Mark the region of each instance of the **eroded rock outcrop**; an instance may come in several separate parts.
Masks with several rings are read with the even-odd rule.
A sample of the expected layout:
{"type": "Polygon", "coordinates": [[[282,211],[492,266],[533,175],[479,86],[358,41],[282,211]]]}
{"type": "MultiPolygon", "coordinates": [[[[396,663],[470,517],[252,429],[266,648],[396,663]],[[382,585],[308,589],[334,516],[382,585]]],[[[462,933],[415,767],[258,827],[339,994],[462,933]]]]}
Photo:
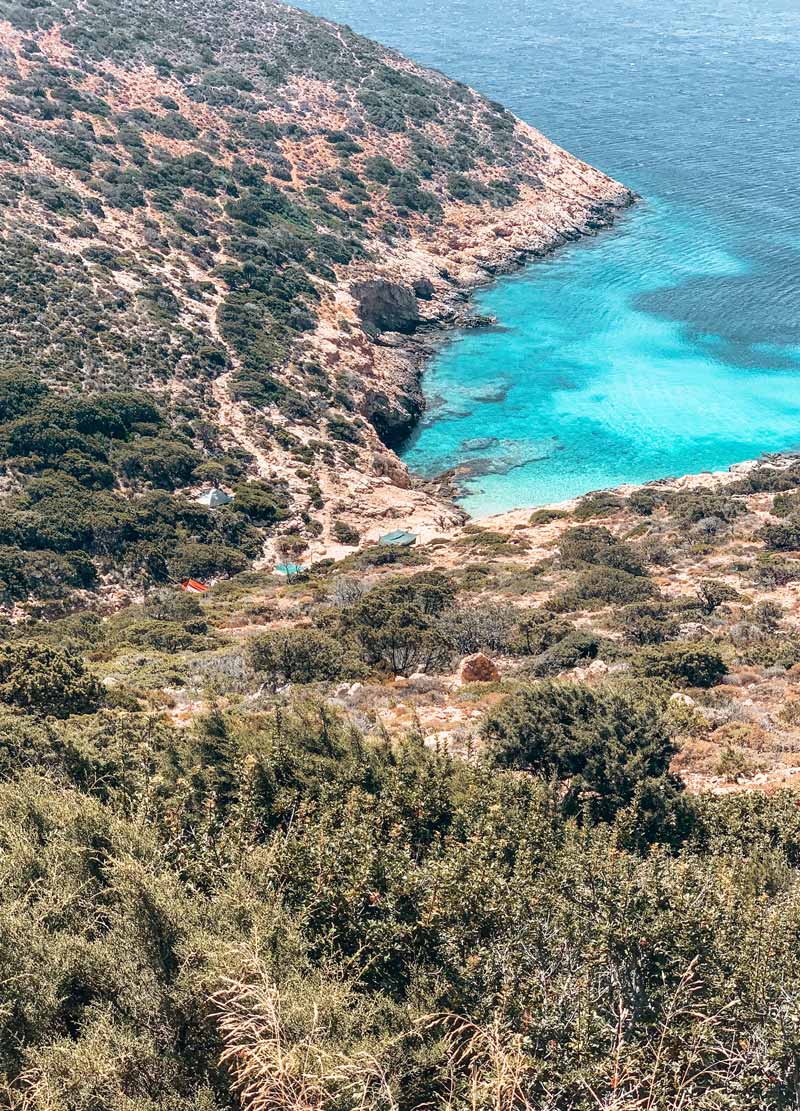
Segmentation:
{"type": "Polygon", "coordinates": [[[397,332],[408,335],[413,334],[420,322],[420,317],[417,299],[412,289],[404,285],[381,278],[355,283],[349,289],[356,300],[359,317],[368,332],[397,332]]]}
{"type": "Polygon", "coordinates": [[[423,411],[424,402],[419,382],[417,379],[409,389],[398,386],[393,396],[381,391],[367,390],[360,407],[362,413],[370,422],[375,429],[382,443],[389,448],[399,447],[415,427],[423,411]]]}

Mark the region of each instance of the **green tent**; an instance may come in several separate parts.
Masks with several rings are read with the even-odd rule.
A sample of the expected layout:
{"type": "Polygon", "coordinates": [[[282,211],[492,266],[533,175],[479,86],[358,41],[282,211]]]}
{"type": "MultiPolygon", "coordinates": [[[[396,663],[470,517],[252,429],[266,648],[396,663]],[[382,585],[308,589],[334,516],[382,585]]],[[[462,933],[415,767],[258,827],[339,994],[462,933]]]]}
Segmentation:
{"type": "Polygon", "coordinates": [[[411,546],[417,541],[417,535],[404,530],[395,530],[379,538],[378,545],[406,547],[411,546]]]}
{"type": "Polygon", "coordinates": [[[302,573],[305,569],[303,566],[291,563],[287,563],[285,564],[278,564],[275,569],[276,573],[291,577],[302,573]]]}

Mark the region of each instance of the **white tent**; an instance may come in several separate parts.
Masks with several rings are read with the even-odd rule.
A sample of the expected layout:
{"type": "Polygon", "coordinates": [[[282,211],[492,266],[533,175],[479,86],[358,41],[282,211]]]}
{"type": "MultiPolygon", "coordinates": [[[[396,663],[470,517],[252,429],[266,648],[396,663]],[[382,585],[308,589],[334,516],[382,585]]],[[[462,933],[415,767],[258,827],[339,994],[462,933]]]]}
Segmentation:
{"type": "Polygon", "coordinates": [[[221,489],[217,488],[212,488],[195,499],[200,504],[209,508],[216,508],[228,504],[233,501],[233,497],[221,489]]]}

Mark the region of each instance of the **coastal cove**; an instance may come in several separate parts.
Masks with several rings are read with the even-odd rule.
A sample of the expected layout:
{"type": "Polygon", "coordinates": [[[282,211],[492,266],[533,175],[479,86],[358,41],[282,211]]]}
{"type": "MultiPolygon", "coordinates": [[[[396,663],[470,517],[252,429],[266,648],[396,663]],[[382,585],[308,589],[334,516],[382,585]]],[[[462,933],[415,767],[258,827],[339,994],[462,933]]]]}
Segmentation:
{"type": "Polygon", "coordinates": [[[559,3],[544,10],[523,0],[510,4],[502,26],[488,36],[484,8],[474,0],[464,0],[455,26],[438,26],[439,15],[415,0],[398,17],[364,0],[320,0],[311,7],[477,85],[569,149],[613,175],[645,198],[611,230],[570,245],[477,293],[473,310],[498,318],[498,327],[452,333],[423,376],[427,412],[402,452],[410,469],[430,477],[457,466],[464,509],[476,516],[562,501],[593,489],[719,469],[766,452],[795,449],[800,443],[800,336],[796,273],[800,262],[800,225],[793,202],[799,110],[780,75],[791,67],[800,33],[800,16],[783,0],[770,0],[756,13],[745,3],[680,3],[665,11],[651,0],[626,4],[605,0],[589,14],[559,3]],[[624,42],[606,29],[626,23],[624,42]]]}

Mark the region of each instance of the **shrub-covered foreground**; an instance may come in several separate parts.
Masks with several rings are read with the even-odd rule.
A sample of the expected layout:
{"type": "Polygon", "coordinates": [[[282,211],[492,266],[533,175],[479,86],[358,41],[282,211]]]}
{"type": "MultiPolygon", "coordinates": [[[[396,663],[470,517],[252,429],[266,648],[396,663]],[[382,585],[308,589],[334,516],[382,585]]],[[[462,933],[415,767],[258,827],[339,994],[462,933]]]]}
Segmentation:
{"type": "Polygon", "coordinates": [[[7,710],[0,735],[0,1046],[4,1105],[28,1111],[371,1108],[378,1109],[751,1109],[796,1107],[800,1096],[800,886],[800,809],[793,793],[686,800],[657,757],[661,725],[656,719],[636,743],[646,708],[629,689],[588,699],[545,683],[499,708],[490,723],[488,755],[475,762],[452,760],[410,738],[398,747],[362,736],[321,703],[284,703],[256,714],[211,714],[183,733],[140,713],[108,709],[60,720],[7,710]],[[611,776],[619,788],[609,809],[591,802],[597,776],[611,776]],[[617,763],[596,762],[601,743],[617,763]],[[573,774],[582,789],[563,792],[573,774]]]}

